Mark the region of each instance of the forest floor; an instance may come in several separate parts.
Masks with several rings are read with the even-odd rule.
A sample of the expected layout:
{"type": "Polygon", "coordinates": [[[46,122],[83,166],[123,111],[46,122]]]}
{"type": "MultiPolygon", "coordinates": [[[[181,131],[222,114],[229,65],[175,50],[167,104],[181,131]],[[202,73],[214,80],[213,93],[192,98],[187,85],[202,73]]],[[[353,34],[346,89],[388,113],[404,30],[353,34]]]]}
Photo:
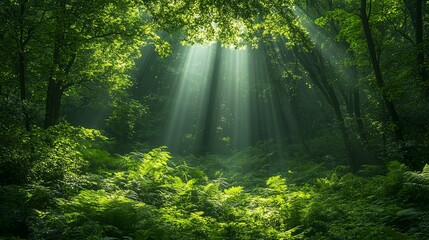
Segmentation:
{"type": "Polygon", "coordinates": [[[87,149],[81,153],[87,164],[79,172],[67,175],[60,181],[42,181],[25,184],[0,186],[0,217],[2,222],[0,239],[244,239],[427,239],[429,230],[429,213],[427,203],[429,196],[429,166],[425,167],[422,172],[410,172],[406,166],[394,161],[387,164],[388,168],[369,165],[356,174],[350,173],[348,167],[338,164],[328,156],[322,161],[310,161],[307,157],[282,155],[266,146],[258,146],[228,155],[208,155],[203,157],[187,156],[173,156],[163,148],[156,148],[144,153],[140,152],[113,156],[101,149],[87,149]]]}

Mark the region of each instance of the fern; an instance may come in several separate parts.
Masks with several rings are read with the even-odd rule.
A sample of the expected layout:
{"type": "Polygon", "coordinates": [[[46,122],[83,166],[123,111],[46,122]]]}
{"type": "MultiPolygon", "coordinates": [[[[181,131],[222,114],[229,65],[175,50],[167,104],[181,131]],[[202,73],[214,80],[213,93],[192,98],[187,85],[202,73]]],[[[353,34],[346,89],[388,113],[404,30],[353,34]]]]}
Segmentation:
{"type": "Polygon", "coordinates": [[[153,208],[142,203],[126,197],[133,193],[119,191],[114,193],[108,193],[103,190],[96,191],[88,190],[84,190],[70,200],[62,199],[58,199],[57,202],[59,207],[56,211],[44,216],[42,213],[39,217],[41,222],[45,223],[37,226],[36,236],[40,238],[59,239],[89,239],[107,237],[115,237],[115,238],[127,236],[132,237],[138,226],[146,225],[154,226],[150,223],[156,213],[153,208]],[[143,225],[142,221],[146,222],[143,225]]]}
{"type": "Polygon", "coordinates": [[[285,192],[287,189],[286,180],[280,176],[272,176],[274,177],[270,177],[266,182],[267,186],[271,189],[278,192],[285,192]]]}
{"type": "Polygon", "coordinates": [[[402,192],[405,197],[411,201],[421,205],[426,206],[429,199],[429,166],[427,163],[421,172],[413,172],[409,171],[404,174],[405,177],[404,188],[402,192]]]}

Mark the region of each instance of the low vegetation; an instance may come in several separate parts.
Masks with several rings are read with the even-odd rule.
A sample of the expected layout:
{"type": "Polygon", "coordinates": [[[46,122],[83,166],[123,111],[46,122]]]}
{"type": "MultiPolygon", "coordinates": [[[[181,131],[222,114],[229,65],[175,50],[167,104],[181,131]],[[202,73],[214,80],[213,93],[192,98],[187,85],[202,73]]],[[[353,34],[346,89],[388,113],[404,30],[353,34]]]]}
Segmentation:
{"type": "MultiPolygon", "coordinates": [[[[56,127],[62,131],[51,130],[50,140],[43,134],[46,130],[40,130],[40,134],[29,136],[36,145],[28,157],[34,161],[28,160],[27,168],[20,184],[3,184],[0,189],[0,234],[5,239],[212,239],[424,239],[429,231],[429,212],[425,203],[429,198],[429,165],[425,166],[421,172],[411,171],[403,164],[393,161],[387,164],[387,169],[373,165],[364,166],[358,174],[352,174],[347,166],[337,164],[333,165],[276,151],[271,143],[262,143],[255,147],[227,156],[218,155],[175,157],[162,147],[143,152],[134,152],[124,155],[111,155],[100,147],[107,143],[105,138],[95,131],[62,124],[56,127]],[[43,148],[49,143],[50,152],[43,148]]],[[[13,157],[13,152],[3,153],[13,157]]]]}

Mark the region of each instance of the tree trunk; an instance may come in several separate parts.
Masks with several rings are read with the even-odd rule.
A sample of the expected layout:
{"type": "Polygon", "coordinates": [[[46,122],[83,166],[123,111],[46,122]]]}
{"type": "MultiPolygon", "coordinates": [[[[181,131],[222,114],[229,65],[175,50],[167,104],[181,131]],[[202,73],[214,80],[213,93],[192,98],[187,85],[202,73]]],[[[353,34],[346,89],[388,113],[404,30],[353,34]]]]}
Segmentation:
{"type": "Polygon", "coordinates": [[[60,112],[61,104],[61,99],[63,91],[62,86],[62,81],[58,78],[61,78],[60,67],[61,66],[60,61],[60,45],[62,38],[57,36],[56,42],[54,47],[53,60],[53,64],[54,68],[51,71],[51,75],[48,81],[48,86],[46,98],[45,109],[46,109],[44,127],[45,129],[51,126],[56,125],[59,121],[60,112]]]}
{"type": "Polygon", "coordinates": [[[349,159],[349,164],[351,168],[352,171],[355,172],[359,169],[360,165],[359,161],[356,154],[348,133],[346,125],[342,114],[338,100],[336,100],[332,106],[334,110],[335,114],[342,136],[346,149],[349,159]]]}
{"type": "Polygon", "coordinates": [[[48,86],[46,98],[45,109],[46,109],[44,127],[45,129],[51,126],[56,125],[59,121],[62,93],[63,95],[63,83],[62,79],[66,73],[63,71],[65,67],[62,61],[62,50],[64,42],[65,36],[64,23],[62,17],[64,17],[64,12],[66,8],[66,2],[63,0],[61,0],[56,2],[57,6],[56,13],[57,20],[56,24],[53,54],[53,67],[52,67],[48,82],[48,86]]]}
{"type": "MultiPolygon", "coordinates": [[[[416,53],[416,59],[418,66],[418,77],[421,82],[425,82],[428,80],[428,76],[426,68],[424,64],[425,60],[425,55],[423,43],[423,36],[424,32],[423,27],[423,20],[424,16],[423,11],[423,6],[426,1],[420,0],[404,0],[405,5],[409,13],[414,30],[415,37],[416,53]]],[[[429,98],[429,89],[425,89],[427,95],[429,98]]]]}
{"type": "Polygon", "coordinates": [[[381,71],[375,48],[375,45],[373,40],[369,22],[369,18],[367,14],[367,4],[366,0],[361,0],[360,15],[365,36],[372,65],[377,85],[380,91],[387,111],[392,122],[394,126],[394,131],[395,135],[398,140],[404,140],[402,129],[399,118],[394,103],[390,100],[388,96],[384,90],[384,82],[381,71]]]}
{"type": "Polygon", "coordinates": [[[19,24],[19,39],[17,44],[18,46],[18,77],[20,89],[20,98],[22,107],[22,111],[24,118],[23,120],[26,131],[30,131],[30,123],[26,100],[27,102],[26,77],[26,67],[25,50],[27,42],[30,36],[28,36],[28,39],[25,39],[24,34],[24,16],[26,8],[26,1],[22,1],[20,5],[19,24]]]}
{"type": "Polygon", "coordinates": [[[417,61],[419,65],[419,70],[421,81],[426,82],[427,80],[427,73],[426,68],[424,65],[425,57],[424,53],[423,40],[423,7],[424,1],[422,0],[415,0],[416,2],[416,13],[415,34],[417,50],[417,61]]]}
{"type": "Polygon", "coordinates": [[[343,115],[341,111],[341,107],[338,98],[332,85],[328,81],[322,70],[319,71],[320,77],[325,88],[331,101],[331,105],[334,110],[335,114],[342,136],[346,149],[347,153],[349,157],[349,163],[352,171],[355,172],[358,170],[359,166],[359,160],[358,160],[353,146],[345,123],[343,115]]]}
{"type": "MultiPolygon", "coordinates": [[[[424,83],[426,83],[428,79],[428,75],[425,64],[425,55],[423,37],[423,7],[424,1],[422,0],[415,0],[416,2],[416,12],[415,27],[414,25],[415,31],[415,38],[417,51],[416,58],[418,66],[419,80],[424,83]]],[[[425,86],[426,86],[424,90],[427,98],[429,98],[429,88],[426,84],[425,86]]]]}
{"type": "Polygon", "coordinates": [[[18,74],[20,89],[20,98],[22,107],[22,111],[24,118],[23,120],[24,124],[26,130],[29,131],[31,130],[30,126],[30,122],[28,112],[27,105],[26,101],[27,101],[26,80],[25,58],[25,56],[23,50],[24,49],[20,49],[19,52],[18,70],[18,74]]]}
{"type": "MultiPolygon", "coordinates": [[[[360,92],[358,86],[357,87],[358,81],[358,76],[357,72],[356,65],[354,65],[350,68],[350,72],[353,83],[353,104],[354,116],[356,123],[357,129],[361,144],[363,145],[366,150],[368,143],[368,141],[367,136],[365,131],[361,113],[360,92]]],[[[355,60],[353,55],[352,54],[353,61],[355,60]]]]}
{"type": "Polygon", "coordinates": [[[59,121],[61,103],[61,99],[63,91],[61,87],[61,83],[57,81],[53,78],[50,78],[48,84],[48,88],[46,100],[46,107],[45,120],[44,127],[45,129],[51,126],[56,125],[59,121]]]}
{"type": "MultiPolygon", "coordinates": [[[[361,142],[365,149],[367,148],[367,144],[368,142],[364,127],[363,121],[361,116],[360,97],[360,92],[357,86],[358,80],[356,65],[355,64],[349,68],[352,84],[351,88],[347,87],[347,93],[343,96],[346,102],[347,110],[350,116],[354,116],[356,123],[358,134],[361,142]]],[[[335,33],[338,35],[340,31],[337,25],[334,21],[329,21],[330,24],[335,33]]],[[[332,0],[328,0],[328,9],[331,11],[335,11],[332,0]]],[[[344,41],[343,44],[346,49],[350,49],[350,44],[344,41]]],[[[349,56],[355,61],[354,55],[349,56]]]]}
{"type": "Polygon", "coordinates": [[[354,98],[353,104],[354,102],[354,111],[355,119],[360,140],[364,147],[366,148],[368,144],[368,141],[367,136],[365,131],[363,122],[361,114],[360,103],[360,93],[358,89],[356,87],[353,94],[354,98]]]}

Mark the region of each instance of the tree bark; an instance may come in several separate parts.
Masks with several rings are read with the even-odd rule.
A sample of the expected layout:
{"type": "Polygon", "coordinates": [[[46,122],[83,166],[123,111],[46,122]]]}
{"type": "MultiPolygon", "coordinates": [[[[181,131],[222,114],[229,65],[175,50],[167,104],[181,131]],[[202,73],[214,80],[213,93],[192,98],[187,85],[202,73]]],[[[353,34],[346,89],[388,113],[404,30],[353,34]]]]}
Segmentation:
{"type": "Polygon", "coordinates": [[[319,70],[320,78],[326,90],[331,101],[330,101],[334,111],[343,139],[349,159],[349,163],[352,171],[355,172],[358,170],[359,166],[359,160],[358,160],[353,146],[346,126],[339,101],[332,84],[330,84],[326,78],[323,72],[322,74],[323,69],[319,70]]]}
{"type": "Polygon", "coordinates": [[[388,96],[384,90],[384,82],[376,52],[375,46],[370,28],[369,19],[367,12],[367,0],[361,0],[360,11],[360,15],[365,36],[368,47],[369,54],[375,77],[377,85],[380,91],[387,111],[392,122],[394,126],[394,131],[395,135],[398,140],[404,140],[404,138],[402,129],[399,117],[396,110],[394,103],[390,100],[388,96]]]}
{"type": "MultiPolygon", "coordinates": [[[[424,1],[422,0],[415,0],[416,4],[416,12],[415,27],[414,25],[415,31],[415,36],[417,55],[416,53],[416,58],[418,66],[419,80],[424,83],[426,83],[428,79],[428,75],[425,64],[425,55],[423,37],[423,7],[424,1]]],[[[429,86],[425,85],[426,86],[424,90],[427,98],[429,98],[429,86]]]]}
{"type": "MultiPolygon", "coordinates": [[[[425,82],[428,81],[428,75],[426,67],[424,65],[425,59],[425,55],[423,43],[423,33],[424,35],[423,20],[424,16],[423,11],[423,6],[426,1],[420,0],[404,0],[405,5],[409,13],[414,31],[415,37],[416,55],[416,59],[418,66],[418,77],[421,82],[425,82]]],[[[429,96],[429,89],[425,89],[428,96],[429,96]]]]}
{"type": "Polygon", "coordinates": [[[20,89],[20,98],[22,107],[22,111],[24,118],[23,120],[24,124],[26,130],[29,131],[31,130],[30,126],[30,122],[27,105],[26,100],[27,102],[26,79],[26,71],[25,67],[26,67],[24,51],[23,53],[21,48],[19,52],[18,69],[18,74],[20,89]]]}
{"type": "Polygon", "coordinates": [[[65,75],[64,71],[67,66],[65,66],[62,60],[65,56],[62,56],[62,50],[64,42],[65,37],[64,24],[64,19],[61,19],[64,17],[66,6],[65,0],[57,1],[56,16],[57,19],[56,24],[54,43],[53,56],[53,63],[50,75],[48,81],[48,86],[46,98],[45,109],[45,118],[44,127],[45,129],[51,126],[56,125],[59,121],[61,104],[61,100],[63,92],[63,83],[62,79],[65,75]]]}
{"type": "MultiPolygon", "coordinates": [[[[368,139],[366,134],[362,117],[361,113],[360,92],[360,91],[357,85],[358,81],[358,76],[357,72],[356,65],[354,65],[350,68],[350,72],[353,83],[354,83],[353,88],[353,108],[354,112],[353,112],[356,123],[357,129],[361,144],[363,145],[366,150],[368,143],[368,139]]],[[[352,54],[353,61],[355,60],[353,55],[352,54]]]]}
{"type": "Polygon", "coordinates": [[[26,101],[27,101],[26,70],[26,62],[25,55],[26,45],[28,41],[30,36],[27,36],[28,39],[25,39],[24,32],[24,16],[26,9],[26,1],[22,1],[20,4],[19,23],[19,37],[17,45],[18,45],[18,78],[20,89],[20,98],[22,107],[22,111],[24,118],[23,120],[26,131],[30,131],[30,121],[26,101]]]}
{"type": "Polygon", "coordinates": [[[363,144],[365,148],[368,145],[368,141],[364,126],[361,114],[360,103],[360,93],[358,89],[356,87],[353,94],[354,98],[353,105],[354,103],[354,112],[357,128],[361,143],[363,144]]]}
{"type": "Polygon", "coordinates": [[[53,65],[54,67],[51,72],[48,82],[48,86],[46,98],[45,109],[46,109],[45,114],[45,118],[44,127],[45,129],[51,126],[56,125],[59,121],[62,94],[63,92],[62,86],[63,84],[60,78],[62,77],[60,71],[60,50],[61,36],[55,40],[56,42],[54,47],[53,60],[53,65]]]}
{"type": "Polygon", "coordinates": [[[424,65],[425,57],[424,53],[423,40],[423,7],[424,1],[422,0],[415,0],[416,2],[416,15],[415,34],[417,50],[417,61],[419,65],[419,70],[421,81],[426,82],[427,80],[427,73],[426,68],[424,65]]]}
{"type": "Polygon", "coordinates": [[[46,100],[46,107],[45,120],[44,127],[45,129],[51,126],[58,124],[60,115],[61,102],[62,94],[63,92],[61,87],[61,83],[51,77],[49,80],[48,84],[48,88],[46,100]]]}

